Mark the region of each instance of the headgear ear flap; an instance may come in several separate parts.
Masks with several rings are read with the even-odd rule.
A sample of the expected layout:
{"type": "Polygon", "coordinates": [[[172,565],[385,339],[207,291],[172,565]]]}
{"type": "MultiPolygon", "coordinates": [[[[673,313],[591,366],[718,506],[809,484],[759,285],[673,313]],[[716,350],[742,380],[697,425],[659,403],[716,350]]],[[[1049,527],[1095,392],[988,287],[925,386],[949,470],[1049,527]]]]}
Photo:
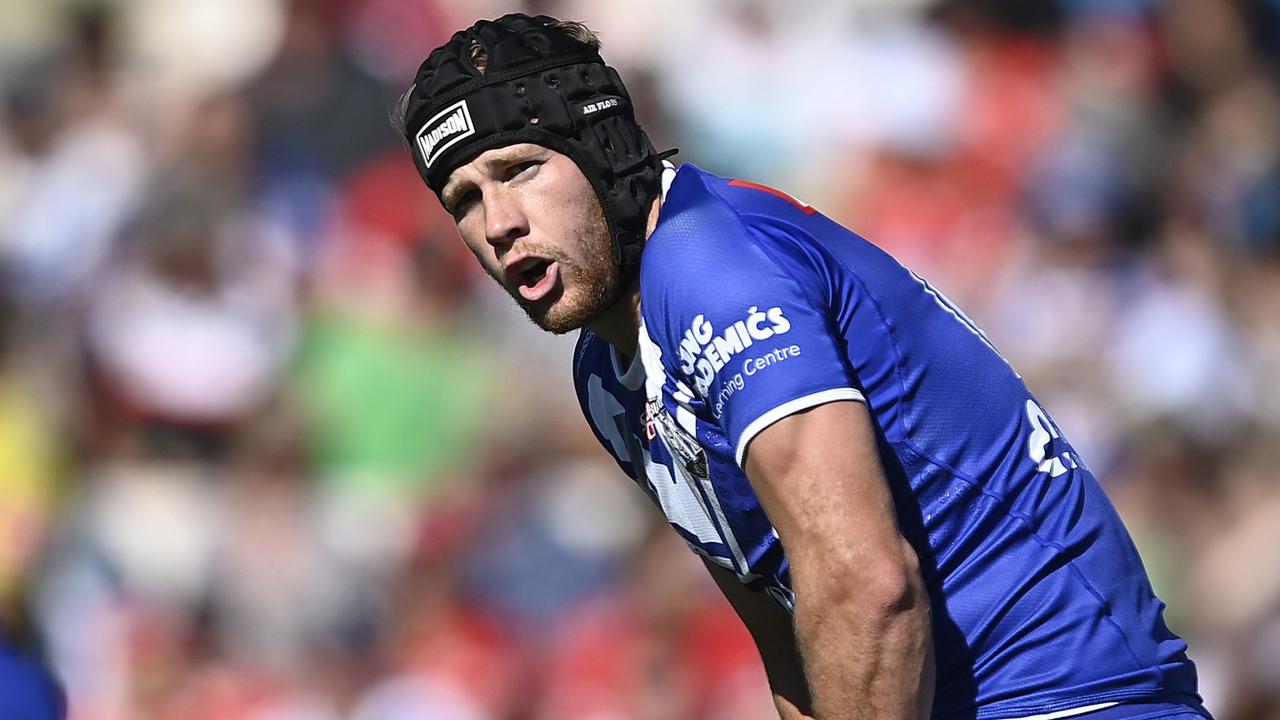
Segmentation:
{"type": "Polygon", "coordinates": [[[451,172],[486,150],[519,142],[539,143],[567,155],[581,169],[598,196],[613,239],[614,259],[625,279],[637,270],[644,241],[648,211],[660,192],[661,158],[635,119],[627,90],[615,70],[604,63],[597,51],[554,26],[550,17],[510,14],[493,21],[482,21],[454,35],[448,43],[432,52],[420,67],[408,101],[406,132],[420,174],[439,197],[451,172]],[[471,64],[471,50],[476,43],[483,47],[488,60],[483,74],[471,64]]]}

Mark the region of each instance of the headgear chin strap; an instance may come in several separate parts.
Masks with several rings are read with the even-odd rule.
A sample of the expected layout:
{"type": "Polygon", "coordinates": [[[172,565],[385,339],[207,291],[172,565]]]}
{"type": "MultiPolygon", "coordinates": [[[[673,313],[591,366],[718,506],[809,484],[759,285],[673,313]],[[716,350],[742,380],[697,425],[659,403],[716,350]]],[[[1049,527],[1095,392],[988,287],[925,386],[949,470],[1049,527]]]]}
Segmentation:
{"type": "Polygon", "coordinates": [[[420,67],[408,103],[406,131],[418,171],[439,197],[452,171],[488,149],[521,142],[536,143],[565,154],[576,163],[597,193],[614,242],[614,259],[624,277],[629,277],[638,267],[645,236],[648,211],[660,192],[661,158],[635,119],[628,94],[615,69],[605,65],[598,52],[550,24],[556,21],[549,17],[509,14],[493,21],[482,21],[454,35],[448,43],[432,52],[420,67]],[[487,53],[487,66],[483,75],[470,62],[472,43],[479,43],[487,53]]]}

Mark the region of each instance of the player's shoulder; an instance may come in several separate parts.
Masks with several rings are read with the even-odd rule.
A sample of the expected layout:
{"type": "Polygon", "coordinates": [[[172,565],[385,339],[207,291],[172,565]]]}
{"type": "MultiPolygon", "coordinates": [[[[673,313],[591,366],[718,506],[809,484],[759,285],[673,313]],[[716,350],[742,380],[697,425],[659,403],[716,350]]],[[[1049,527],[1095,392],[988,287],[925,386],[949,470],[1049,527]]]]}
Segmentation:
{"type": "Polygon", "coordinates": [[[731,211],[725,190],[733,180],[712,173],[689,163],[683,163],[676,171],[664,194],[659,229],[667,232],[678,231],[678,227],[661,227],[675,222],[703,219],[707,216],[716,216],[720,211],[731,211]]]}
{"type": "Polygon", "coordinates": [[[729,181],[687,163],[679,168],[664,195],[656,228],[646,243],[645,255],[675,256],[694,253],[710,244],[716,244],[743,223],[736,210],[726,199],[723,191],[729,181]]]}
{"type": "Polygon", "coordinates": [[[665,191],[656,228],[645,244],[645,262],[652,258],[664,267],[682,261],[696,263],[701,260],[723,261],[725,252],[741,254],[746,245],[759,246],[784,237],[802,241],[812,233],[810,222],[817,211],[784,192],[752,181],[723,177],[686,163],[679,168],[665,191]]]}
{"type": "Polygon", "coordinates": [[[655,230],[647,240],[641,266],[641,289],[686,285],[693,278],[705,279],[715,275],[715,270],[742,258],[747,249],[756,245],[760,240],[750,228],[751,219],[744,214],[744,207],[733,198],[731,180],[718,176],[687,163],[680,167],[665,194],[655,230]]]}

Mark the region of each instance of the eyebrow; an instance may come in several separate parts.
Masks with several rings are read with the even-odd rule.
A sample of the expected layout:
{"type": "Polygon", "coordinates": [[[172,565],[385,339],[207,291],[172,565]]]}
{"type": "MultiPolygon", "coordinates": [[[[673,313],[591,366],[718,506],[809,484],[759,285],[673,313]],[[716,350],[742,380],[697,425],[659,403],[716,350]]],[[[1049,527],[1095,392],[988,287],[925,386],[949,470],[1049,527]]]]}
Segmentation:
{"type": "MultiPolygon", "coordinates": [[[[544,148],[535,145],[532,149],[526,145],[501,147],[498,152],[485,161],[482,171],[484,175],[490,175],[494,166],[508,165],[514,162],[529,160],[539,156],[544,148]]],[[[447,209],[458,196],[465,191],[475,186],[470,180],[451,180],[446,183],[441,193],[441,200],[447,209]]]]}
{"type": "Polygon", "coordinates": [[[468,180],[461,180],[457,181],[449,180],[441,192],[441,200],[443,205],[446,210],[452,212],[452,205],[458,200],[460,195],[466,190],[475,185],[468,180]]]}

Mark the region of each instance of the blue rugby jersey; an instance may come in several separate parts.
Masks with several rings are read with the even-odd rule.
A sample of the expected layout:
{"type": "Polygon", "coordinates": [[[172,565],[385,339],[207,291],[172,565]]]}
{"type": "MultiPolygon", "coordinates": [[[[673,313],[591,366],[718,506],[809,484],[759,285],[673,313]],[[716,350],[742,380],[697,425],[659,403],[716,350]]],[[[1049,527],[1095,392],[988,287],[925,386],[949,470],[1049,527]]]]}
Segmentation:
{"type": "Polygon", "coordinates": [[[748,441],[771,423],[805,408],[837,400],[861,400],[870,410],[900,529],[919,554],[932,606],[938,675],[933,717],[1016,718],[1139,698],[1195,698],[1196,676],[1184,642],[1168,629],[1133,544],[1101,487],[1023,382],[969,318],[926,282],[867,241],[785,194],[752,183],[726,180],[685,164],[669,188],[642,263],[640,344],[637,359],[625,368],[611,346],[587,330],[580,335],[574,358],[575,384],[584,413],[601,443],[660,508],[690,547],[790,610],[794,601],[785,551],[740,466],[748,441]]]}

